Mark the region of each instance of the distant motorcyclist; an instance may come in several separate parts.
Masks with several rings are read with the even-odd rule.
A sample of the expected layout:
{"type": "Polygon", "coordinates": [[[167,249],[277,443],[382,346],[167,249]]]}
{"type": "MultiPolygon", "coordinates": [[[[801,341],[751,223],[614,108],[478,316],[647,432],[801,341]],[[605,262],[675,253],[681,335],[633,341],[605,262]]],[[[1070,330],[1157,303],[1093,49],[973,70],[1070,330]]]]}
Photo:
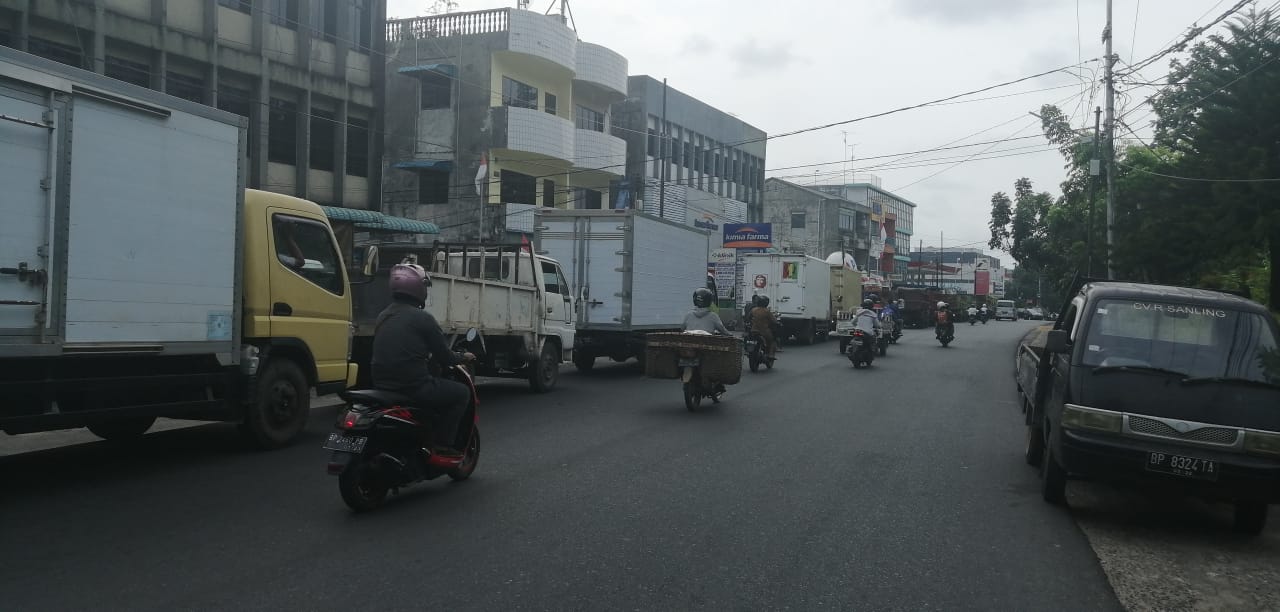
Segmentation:
{"type": "Polygon", "coordinates": [[[752,332],[759,334],[764,342],[766,355],[770,358],[776,357],[777,347],[775,329],[776,321],[772,312],[769,308],[769,300],[767,296],[759,295],[756,306],[752,308],[749,320],[752,332]]]}
{"type": "Polygon", "coordinates": [[[989,317],[989,312],[986,304],[985,303],[980,306],[979,312],[979,319],[985,324],[989,317]]]}
{"type": "Polygon", "coordinates": [[[950,309],[949,304],[944,301],[937,302],[937,308],[935,315],[936,324],[940,333],[944,327],[949,332],[954,335],[954,312],[950,309]]]}
{"type": "Polygon", "coordinates": [[[462,452],[452,447],[459,422],[470,396],[470,390],[461,383],[433,376],[430,367],[431,362],[446,368],[475,358],[469,352],[460,357],[448,347],[441,328],[433,316],[424,309],[430,280],[424,268],[416,264],[401,263],[392,268],[389,281],[392,303],[377,316],[371,362],[373,384],[375,388],[411,397],[413,407],[433,413],[434,446],[437,453],[446,456],[461,456],[462,452]]]}
{"type": "Polygon", "coordinates": [[[972,305],[967,308],[967,316],[972,326],[977,321],[979,312],[978,308],[972,305]]]}
{"type": "Polygon", "coordinates": [[[881,328],[881,324],[879,318],[873,308],[874,304],[872,300],[868,298],[863,300],[861,306],[854,314],[854,327],[872,336],[872,338],[878,338],[881,328]]]}
{"type": "Polygon", "coordinates": [[[730,335],[718,314],[709,310],[715,295],[708,289],[704,287],[694,291],[693,296],[694,309],[687,314],[684,321],[684,331],[703,331],[714,334],[730,335]]]}

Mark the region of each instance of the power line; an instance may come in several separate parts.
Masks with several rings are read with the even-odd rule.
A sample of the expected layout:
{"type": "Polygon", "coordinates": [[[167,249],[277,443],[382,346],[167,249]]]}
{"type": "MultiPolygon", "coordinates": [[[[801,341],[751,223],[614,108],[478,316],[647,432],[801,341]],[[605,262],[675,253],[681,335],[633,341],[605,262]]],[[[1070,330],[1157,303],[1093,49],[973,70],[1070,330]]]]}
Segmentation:
{"type": "Polygon", "coordinates": [[[1239,183],[1259,183],[1280,182],[1280,178],[1243,179],[1229,178],[1206,178],[1186,177],[1159,173],[1134,166],[1117,162],[1120,165],[1135,171],[1155,176],[1176,180],[1200,182],[1239,183]]]}
{"type": "Polygon", "coordinates": [[[1235,5],[1204,26],[1193,25],[1182,39],[1151,56],[1139,62],[1133,66],[1133,70],[1138,70],[1147,66],[1172,53],[1180,50],[1188,43],[1203,33],[1237,12],[1254,0],[1239,0],[1235,5]]]}

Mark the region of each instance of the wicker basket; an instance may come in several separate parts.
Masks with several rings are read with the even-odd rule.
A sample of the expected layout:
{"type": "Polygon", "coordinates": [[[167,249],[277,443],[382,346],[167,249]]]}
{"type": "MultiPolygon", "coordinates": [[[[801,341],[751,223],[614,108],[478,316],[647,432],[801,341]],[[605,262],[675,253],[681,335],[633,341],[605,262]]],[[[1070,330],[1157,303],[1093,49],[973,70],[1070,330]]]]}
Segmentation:
{"type": "Polygon", "coordinates": [[[681,349],[697,350],[701,357],[701,370],[704,381],[712,383],[735,384],[741,380],[743,349],[741,340],[732,336],[718,336],[664,332],[646,335],[646,376],[654,378],[679,378],[678,356],[681,349]]]}

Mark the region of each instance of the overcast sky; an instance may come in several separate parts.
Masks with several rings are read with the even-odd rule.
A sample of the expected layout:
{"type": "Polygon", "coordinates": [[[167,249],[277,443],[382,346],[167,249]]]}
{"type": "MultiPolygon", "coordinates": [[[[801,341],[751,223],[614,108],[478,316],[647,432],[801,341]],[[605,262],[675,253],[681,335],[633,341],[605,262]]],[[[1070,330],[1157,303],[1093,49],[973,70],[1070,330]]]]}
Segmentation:
{"type": "MultiPolygon", "coordinates": [[[[631,74],[648,74],[766,131],[771,135],[908,106],[1101,57],[1106,0],[683,0],[579,0],[570,2],[580,39],[607,46],[628,58],[631,74]]],[[[871,168],[895,159],[891,154],[1040,134],[1038,121],[1027,113],[1049,102],[1061,105],[1080,127],[1093,122],[1086,108],[1098,61],[1083,66],[1082,79],[1062,72],[972,96],[984,100],[926,108],[768,141],[767,169],[826,162],[831,165],[767,173],[803,183],[840,181],[845,168],[858,168],[880,177],[883,187],[917,204],[913,245],[936,246],[943,231],[946,246],[986,246],[990,196],[997,191],[1011,192],[1015,179],[1029,176],[1036,188],[1057,194],[1064,175],[1062,158],[1040,137],[920,154],[895,164],[915,168],[871,168]],[[974,153],[978,159],[953,165],[974,153]],[[844,130],[851,149],[843,150],[844,130]]],[[[1194,22],[1206,23],[1234,3],[1214,0],[1114,0],[1115,50],[1123,64],[1150,56],[1178,37],[1194,22]]],[[[426,15],[431,1],[389,0],[389,17],[426,15]]],[[[459,0],[457,12],[515,6],[515,1],[459,0]]],[[[1151,88],[1122,91],[1116,107],[1124,110],[1141,103],[1151,88]]],[[[1167,59],[1142,70],[1146,81],[1164,81],[1167,59]]],[[[532,0],[531,10],[546,11],[553,0],[532,0]]],[[[1129,117],[1137,120],[1147,113],[1142,109],[1129,117]]],[[[1134,124],[1145,138],[1151,131],[1134,124]]],[[[1092,105],[1102,105],[1100,89],[1092,105]]]]}

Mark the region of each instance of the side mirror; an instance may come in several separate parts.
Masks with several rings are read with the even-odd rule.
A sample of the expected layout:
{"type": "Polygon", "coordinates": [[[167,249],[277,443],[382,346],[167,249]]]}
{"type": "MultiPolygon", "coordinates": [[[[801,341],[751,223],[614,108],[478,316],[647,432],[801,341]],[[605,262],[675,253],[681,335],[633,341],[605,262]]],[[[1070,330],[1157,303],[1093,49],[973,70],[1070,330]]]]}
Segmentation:
{"type": "Polygon", "coordinates": [[[478,336],[478,330],[475,328],[469,328],[466,333],[465,336],[467,342],[474,342],[478,336]]]}
{"type": "Polygon", "coordinates": [[[1068,351],[1069,345],[1069,339],[1067,331],[1063,330],[1050,330],[1047,335],[1045,349],[1047,353],[1064,353],[1068,351]]]}
{"type": "Polygon", "coordinates": [[[373,278],[378,267],[379,250],[376,245],[369,245],[364,248],[362,274],[366,279],[373,278]]]}

